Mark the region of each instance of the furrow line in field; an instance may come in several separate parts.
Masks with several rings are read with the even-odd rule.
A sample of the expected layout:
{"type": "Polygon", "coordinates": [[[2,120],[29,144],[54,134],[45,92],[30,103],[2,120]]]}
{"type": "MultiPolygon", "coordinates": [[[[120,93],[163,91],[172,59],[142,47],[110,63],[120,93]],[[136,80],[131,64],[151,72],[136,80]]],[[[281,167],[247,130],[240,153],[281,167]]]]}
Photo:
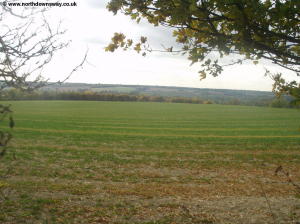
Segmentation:
{"type": "MultiPolygon", "coordinates": [[[[115,125],[117,129],[121,125],[125,126],[125,127],[138,124],[145,123],[152,126],[156,126],[160,127],[164,124],[168,124],[169,123],[173,125],[178,124],[182,125],[185,124],[190,124],[194,125],[197,124],[201,124],[202,126],[207,125],[213,125],[215,124],[219,126],[221,125],[232,126],[238,125],[237,129],[246,124],[247,128],[253,128],[251,127],[258,128],[266,128],[266,126],[277,126],[279,129],[287,126],[278,126],[276,123],[275,125],[273,120],[268,121],[268,124],[265,119],[263,125],[254,122],[259,122],[262,120],[256,120],[258,121],[252,120],[250,124],[248,121],[242,120],[221,120],[223,121],[217,120],[195,120],[191,121],[183,120],[156,120],[158,119],[152,120],[143,120],[133,119],[128,122],[124,122],[124,120],[108,120],[104,118],[99,118],[98,116],[99,121],[96,120],[92,121],[80,121],[80,118],[73,120],[72,119],[56,120],[54,118],[50,120],[28,119],[22,119],[18,118],[14,120],[17,122],[22,121],[28,121],[31,123],[46,123],[69,124],[75,125],[80,124],[87,124],[90,128],[90,125],[93,126],[105,125],[110,127],[115,125]]],[[[142,127],[141,125],[136,127],[142,127]]],[[[128,118],[125,119],[128,121],[128,118]]]]}
{"type": "Polygon", "coordinates": [[[300,138],[300,135],[248,135],[185,135],[179,134],[181,135],[169,134],[161,134],[137,133],[107,132],[91,131],[85,130],[87,131],[73,130],[69,130],[49,129],[45,129],[25,128],[19,128],[21,127],[15,129],[17,130],[32,131],[36,132],[53,133],[64,133],[85,134],[90,134],[111,135],[132,136],[143,136],[170,137],[182,137],[203,138],[300,138]]]}

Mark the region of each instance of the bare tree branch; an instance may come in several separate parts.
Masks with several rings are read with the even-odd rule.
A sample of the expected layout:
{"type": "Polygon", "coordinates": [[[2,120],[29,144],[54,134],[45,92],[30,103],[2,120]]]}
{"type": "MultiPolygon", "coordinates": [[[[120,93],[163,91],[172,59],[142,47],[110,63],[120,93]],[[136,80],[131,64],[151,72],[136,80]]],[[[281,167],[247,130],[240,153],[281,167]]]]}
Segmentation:
{"type": "MultiPolygon", "coordinates": [[[[0,4],[0,88],[13,87],[30,91],[41,87],[47,84],[48,79],[43,76],[43,70],[52,60],[56,52],[67,47],[69,45],[69,41],[64,40],[63,37],[67,30],[61,28],[61,21],[55,26],[49,23],[45,14],[50,8],[46,8],[38,9],[33,7],[29,8],[25,8],[20,11],[14,10],[6,5],[0,4]]],[[[65,76],[64,81],[68,80],[73,73],[83,66],[87,56],[87,52],[82,62],[73,69],[71,73],[65,76]]],[[[12,3],[14,0],[10,0],[12,3]]]]}

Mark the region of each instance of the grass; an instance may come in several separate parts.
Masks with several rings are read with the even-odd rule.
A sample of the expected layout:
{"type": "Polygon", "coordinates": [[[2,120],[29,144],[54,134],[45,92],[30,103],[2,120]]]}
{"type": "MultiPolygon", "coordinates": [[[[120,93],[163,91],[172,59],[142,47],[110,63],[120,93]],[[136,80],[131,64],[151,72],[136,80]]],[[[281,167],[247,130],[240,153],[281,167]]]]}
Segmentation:
{"type": "Polygon", "coordinates": [[[277,166],[281,165],[292,174],[292,179],[298,184],[300,180],[300,131],[299,110],[256,107],[155,103],[43,101],[21,102],[11,102],[15,113],[16,126],[9,153],[0,162],[0,190],[2,194],[0,198],[0,223],[172,223],[274,223],[263,195],[267,193],[278,223],[292,223],[300,220],[300,204],[299,193],[288,183],[283,175],[273,175],[277,166]]]}

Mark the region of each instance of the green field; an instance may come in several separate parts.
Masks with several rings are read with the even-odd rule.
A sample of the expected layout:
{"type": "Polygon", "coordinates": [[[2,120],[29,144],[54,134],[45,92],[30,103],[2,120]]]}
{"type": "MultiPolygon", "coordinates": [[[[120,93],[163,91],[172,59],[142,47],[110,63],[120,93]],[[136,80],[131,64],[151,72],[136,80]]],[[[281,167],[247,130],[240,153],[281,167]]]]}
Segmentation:
{"type": "Polygon", "coordinates": [[[12,104],[16,126],[13,131],[14,137],[8,154],[0,162],[0,223],[145,223],[149,224],[176,223],[274,223],[274,219],[279,223],[295,223],[300,220],[300,195],[283,174],[274,175],[275,168],[281,165],[291,174],[292,181],[300,183],[300,111],[293,109],[279,109],[259,107],[187,104],[111,102],[37,101],[21,102],[4,102],[12,104]],[[265,199],[269,200],[274,216],[273,217],[265,199]]]}

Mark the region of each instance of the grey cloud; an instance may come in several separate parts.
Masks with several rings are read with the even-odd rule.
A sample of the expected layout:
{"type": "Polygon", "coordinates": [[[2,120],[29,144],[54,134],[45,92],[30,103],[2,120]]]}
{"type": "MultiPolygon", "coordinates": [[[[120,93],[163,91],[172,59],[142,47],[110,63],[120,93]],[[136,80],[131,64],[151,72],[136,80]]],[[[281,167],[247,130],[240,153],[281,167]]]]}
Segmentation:
{"type": "MultiPolygon", "coordinates": [[[[163,44],[165,47],[169,47],[173,46],[175,48],[174,49],[179,47],[175,40],[175,39],[172,35],[172,29],[161,26],[155,27],[151,24],[149,24],[145,19],[141,19],[143,20],[138,24],[137,25],[134,21],[132,24],[133,27],[137,27],[138,33],[134,33],[133,34],[131,30],[128,30],[128,38],[132,38],[137,37],[144,36],[148,37],[149,42],[153,48],[159,48],[161,49],[163,44]]],[[[87,4],[88,4],[90,8],[96,8],[106,10],[106,6],[110,0],[87,0],[87,4]]],[[[118,27],[116,27],[116,32],[118,32],[118,27]]],[[[111,17],[114,14],[110,13],[111,17]]],[[[116,15],[120,17],[121,14],[116,15]]],[[[109,23],[109,17],[107,22],[109,23]]]]}
{"type": "Polygon", "coordinates": [[[108,5],[109,0],[87,0],[87,3],[90,7],[95,8],[106,8],[107,3],[108,5]]]}
{"type": "Polygon", "coordinates": [[[84,38],[84,41],[87,43],[100,45],[98,46],[104,46],[108,45],[109,41],[105,40],[100,37],[99,38],[95,37],[92,37],[88,38],[84,38]]]}
{"type": "Polygon", "coordinates": [[[140,29],[139,28],[140,33],[134,35],[137,36],[145,36],[148,38],[148,42],[152,45],[150,46],[157,49],[162,49],[162,45],[167,48],[173,46],[175,50],[175,48],[179,48],[180,47],[173,36],[173,31],[174,29],[161,26],[156,27],[151,24],[149,24],[146,20],[142,20],[139,24],[135,24],[136,27],[137,25],[140,29]]]}

